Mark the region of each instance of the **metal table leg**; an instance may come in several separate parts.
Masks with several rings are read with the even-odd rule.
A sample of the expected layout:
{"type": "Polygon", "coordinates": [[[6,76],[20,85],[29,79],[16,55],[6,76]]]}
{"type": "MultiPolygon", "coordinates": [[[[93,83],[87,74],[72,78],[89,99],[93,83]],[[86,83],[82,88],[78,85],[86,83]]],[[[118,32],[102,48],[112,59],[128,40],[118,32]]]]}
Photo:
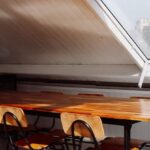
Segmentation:
{"type": "Polygon", "coordinates": [[[131,138],[130,134],[131,130],[132,124],[127,124],[125,125],[124,126],[124,150],[130,150],[130,146],[131,138]]]}
{"type": "Polygon", "coordinates": [[[102,122],[103,120],[103,124],[104,123],[118,125],[120,125],[124,127],[124,150],[130,150],[130,146],[131,138],[130,136],[131,130],[132,125],[139,122],[140,121],[128,120],[124,120],[120,119],[120,120],[117,119],[103,118],[102,122]]]}

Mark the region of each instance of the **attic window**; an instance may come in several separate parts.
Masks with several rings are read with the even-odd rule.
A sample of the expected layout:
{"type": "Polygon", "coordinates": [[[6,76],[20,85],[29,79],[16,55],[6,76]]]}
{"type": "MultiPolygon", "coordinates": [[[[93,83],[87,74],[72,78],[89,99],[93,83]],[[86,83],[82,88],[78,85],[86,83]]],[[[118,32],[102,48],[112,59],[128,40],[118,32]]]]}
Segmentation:
{"type": "Polygon", "coordinates": [[[127,0],[112,0],[114,1],[106,0],[95,0],[98,5],[102,8],[104,14],[103,15],[103,19],[104,21],[114,33],[116,36],[123,44],[127,48],[129,53],[130,53],[137,63],[142,69],[141,77],[140,78],[139,83],[139,87],[141,87],[146,73],[147,73],[148,67],[150,63],[150,10],[149,12],[150,5],[150,1],[144,0],[131,0],[133,1],[127,0]],[[118,36],[120,33],[121,35],[120,37],[118,36]],[[123,40],[121,40],[121,36],[123,40]]]}
{"type": "Polygon", "coordinates": [[[110,0],[103,0],[103,1],[107,6],[119,22],[123,28],[127,31],[135,43],[137,43],[137,45],[145,57],[149,60],[150,60],[150,10],[149,12],[150,5],[150,1],[144,0],[131,0],[133,1],[127,0],[113,0],[113,2],[110,2],[110,0]]]}

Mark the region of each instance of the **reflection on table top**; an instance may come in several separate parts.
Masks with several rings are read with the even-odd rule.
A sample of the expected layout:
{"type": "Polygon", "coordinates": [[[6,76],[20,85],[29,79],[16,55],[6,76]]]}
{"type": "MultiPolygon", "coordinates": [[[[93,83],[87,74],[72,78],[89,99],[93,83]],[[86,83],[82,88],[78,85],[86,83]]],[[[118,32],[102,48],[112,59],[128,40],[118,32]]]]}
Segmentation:
{"type": "Polygon", "coordinates": [[[97,115],[101,117],[107,118],[118,119],[132,120],[139,121],[150,121],[150,100],[148,99],[133,98],[133,99],[118,98],[110,97],[97,96],[73,95],[61,94],[53,93],[27,92],[0,92],[0,101],[1,105],[10,105],[23,108],[25,110],[30,110],[46,112],[54,112],[58,113],[65,112],[70,112],[83,113],[97,115]]]}

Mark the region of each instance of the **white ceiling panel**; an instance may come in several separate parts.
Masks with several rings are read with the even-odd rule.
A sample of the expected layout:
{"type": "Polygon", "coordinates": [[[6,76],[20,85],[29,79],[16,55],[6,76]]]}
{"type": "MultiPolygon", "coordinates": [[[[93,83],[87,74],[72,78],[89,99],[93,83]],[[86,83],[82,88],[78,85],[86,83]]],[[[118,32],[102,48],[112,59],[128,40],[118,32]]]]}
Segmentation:
{"type": "Polygon", "coordinates": [[[25,64],[52,65],[86,65],[115,64],[134,64],[134,62],[128,53],[122,45],[114,36],[112,33],[96,13],[89,5],[85,0],[10,0],[0,0],[0,64],[25,64]]]}

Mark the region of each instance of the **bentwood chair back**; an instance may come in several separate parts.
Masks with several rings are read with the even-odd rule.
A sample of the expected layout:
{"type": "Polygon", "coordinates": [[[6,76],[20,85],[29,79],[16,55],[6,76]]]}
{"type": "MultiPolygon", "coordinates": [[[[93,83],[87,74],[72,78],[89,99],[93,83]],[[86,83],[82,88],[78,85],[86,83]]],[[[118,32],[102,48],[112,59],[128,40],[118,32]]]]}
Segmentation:
{"type": "MultiPolygon", "coordinates": [[[[11,112],[15,117],[16,115],[17,119],[20,123],[22,127],[26,128],[28,126],[27,119],[22,109],[20,108],[5,106],[0,106],[0,123],[3,123],[3,117],[6,112],[11,112]]],[[[18,126],[18,125],[14,119],[12,117],[8,116],[7,115],[6,121],[7,119],[7,124],[11,126],[18,126]]]]}
{"type": "MultiPolygon", "coordinates": [[[[64,131],[67,135],[71,135],[73,140],[73,149],[75,150],[76,148],[75,137],[81,137],[81,141],[79,142],[82,142],[83,138],[90,138],[90,142],[91,140],[94,144],[95,148],[98,148],[99,146],[99,144],[98,143],[105,138],[105,135],[103,125],[101,120],[99,116],[95,116],[83,114],[69,113],[66,112],[61,114],[61,120],[64,131]]],[[[81,150],[81,143],[78,145],[81,150]]]]}
{"type": "MultiPolygon", "coordinates": [[[[6,106],[2,107],[0,107],[0,111],[3,112],[3,118],[2,122],[4,125],[5,132],[8,138],[8,145],[7,149],[11,148],[15,149],[22,148],[20,149],[38,150],[45,150],[50,148],[51,146],[51,149],[55,149],[55,145],[57,142],[57,146],[62,137],[61,138],[51,134],[41,133],[26,134],[24,128],[25,128],[29,125],[28,124],[25,113],[24,112],[21,108],[6,106]],[[11,134],[8,129],[9,129],[10,126],[15,127],[13,126],[17,127],[16,134],[15,138],[14,135],[15,134],[11,134]]],[[[63,145],[62,144],[61,149],[63,149],[63,145]]]]}

